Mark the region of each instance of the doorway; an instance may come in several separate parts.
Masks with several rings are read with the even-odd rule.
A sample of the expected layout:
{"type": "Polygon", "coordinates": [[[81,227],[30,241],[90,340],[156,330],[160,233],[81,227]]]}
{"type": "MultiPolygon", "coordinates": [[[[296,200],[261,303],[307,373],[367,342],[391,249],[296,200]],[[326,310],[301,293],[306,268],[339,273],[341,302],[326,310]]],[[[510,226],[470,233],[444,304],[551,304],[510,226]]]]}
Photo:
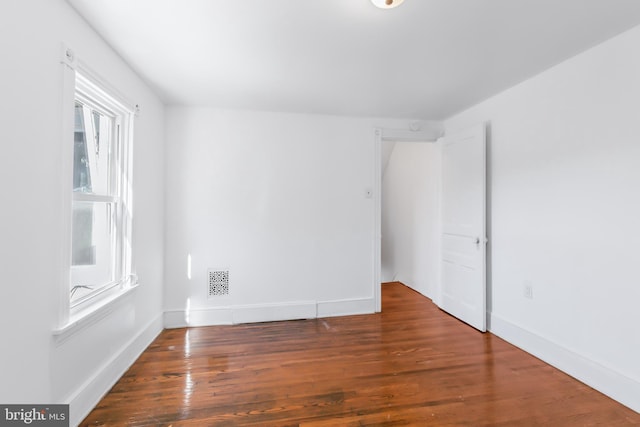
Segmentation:
{"type": "Polygon", "coordinates": [[[382,141],[381,199],[381,282],[401,282],[430,299],[434,299],[438,288],[440,222],[439,224],[440,206],[439,202],[440,154],[438,145],[425,141],[382,141]]]}
{"type": "Polygon", "coordinates": [[[382,309],[381,304],[382,253],[382,183],[383,143],[387,142],[397,144],[405,142],[414,143],[419,143],[436,142],[441,135],[441,131],[429,130],[422,130],[416,131],[388,129],[374,129],[374,141],[375,145],[374,150],[374,186],[373,190],[374,208],[374,232],[373,287],[375,311],[379,313],[382,309]]]}
{"type": "Polygon", "coordinates": [[[385,280],[389,277],[399,280],[430,297],[441,308],[481,331],[486,329],[486,124],[480,124],[441,138],[419,132],[375,129],[375,169],[374,192],[375,205],[374,226],[374,294],[376,311],[381,311],[381,283],[383,274],[382,233],[383,227],[382,214],[383,206],[392,206],[394,200],[382,201],[382,193],[392,172],[394,155],[405,157],[399,165],[407,165],[410,172],[400,169],[398,183],[393,187],[405,200],[397,203],[403,206],[395,213],[403,220],[393,230],[386,225],[387,234],[385,247],[391,254],[385,253],[385,280]],[[429,152],[420,143],[437,141],[433,145],[431,164],[420,164],[420,151],[429,152]],[[403,264],[394,259],[397,253],[410,261],[409,267],[402,266],[406,278],[399,278],[394,266],[403,264]],[[383,145],[385,141],[395,142],[385,166],[386,179],[383,179],[383,145]],[[425,169],[431,171],[431,191],[425,189],[425,169]],[[417,228],[429,230],[433,237],[423,242],[426,234],[415,236],[417,228]],[[395,251],[395,238],[402,241],[402,251],[395,251]],[[401,141],[414,143],[406,150],[398,145],[401,141]],[[415,198],[422,192],[428,200],[426,204],[415,198]],[[418,270],[415,266],[428,266],[432,268],[418,270]],[[428,258],[423,255],[429,252],[433,255],[428,258]],[[430,275],[430,280],[419,281],[430,275]]]}

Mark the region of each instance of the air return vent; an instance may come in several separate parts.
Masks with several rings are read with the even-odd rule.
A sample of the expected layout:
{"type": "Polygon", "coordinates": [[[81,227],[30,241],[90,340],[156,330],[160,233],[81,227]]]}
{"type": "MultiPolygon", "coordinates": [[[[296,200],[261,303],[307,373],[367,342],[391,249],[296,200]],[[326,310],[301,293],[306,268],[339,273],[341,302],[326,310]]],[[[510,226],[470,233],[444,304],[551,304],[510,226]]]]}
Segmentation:
{"type": "Polygon", "coordinates": [[[212,270],[208,270],[208,297],[211,297],[227,295],[229,294],[229,270],[212,270]]]}

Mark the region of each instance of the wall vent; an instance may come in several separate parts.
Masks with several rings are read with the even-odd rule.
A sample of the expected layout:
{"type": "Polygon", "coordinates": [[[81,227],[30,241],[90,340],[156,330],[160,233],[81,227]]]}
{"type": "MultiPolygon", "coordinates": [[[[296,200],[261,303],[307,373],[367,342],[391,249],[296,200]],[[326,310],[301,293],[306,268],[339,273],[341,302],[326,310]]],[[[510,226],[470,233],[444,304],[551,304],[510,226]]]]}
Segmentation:
{"type": "Polygon", "coordinates": [[[212,297],[225,295],[229,294],[229,270],[214,270],[212,269],[208,271],[208,297],[212,297]]]}

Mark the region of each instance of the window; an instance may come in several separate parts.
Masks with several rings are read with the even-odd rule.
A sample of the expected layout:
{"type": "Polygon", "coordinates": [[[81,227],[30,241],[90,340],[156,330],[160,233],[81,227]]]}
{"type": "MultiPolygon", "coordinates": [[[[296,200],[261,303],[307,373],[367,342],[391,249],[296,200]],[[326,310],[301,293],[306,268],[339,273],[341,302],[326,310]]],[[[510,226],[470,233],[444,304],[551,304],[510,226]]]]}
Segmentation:
{"type": "Polygon", "coordinates": [[[69,294],[69,306],[72,311],[132,285],[131,246],[131,157],[132,111],[90,78],[76,69],[75,74],[75,92],[73,108],[73,141],[68,141],[73,147],[73,167],[72,182],[68,183],[71,194],[71,254],[69,294]]]}

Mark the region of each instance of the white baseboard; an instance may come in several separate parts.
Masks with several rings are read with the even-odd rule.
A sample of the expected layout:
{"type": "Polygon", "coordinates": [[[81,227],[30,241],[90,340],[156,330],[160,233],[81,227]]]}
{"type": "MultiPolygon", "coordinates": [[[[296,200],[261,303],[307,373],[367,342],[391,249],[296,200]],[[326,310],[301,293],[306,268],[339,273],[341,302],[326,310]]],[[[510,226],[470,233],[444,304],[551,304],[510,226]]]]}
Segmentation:
{"type": "Polygon", "coordinates": [[[375,312],[375,302],[374,298],[367,298],[363,299],[353,299],[317,302],[317,317],[320,318],[364,314],[370,314],[375,312]]]}
{"type": "Polygon", "coordinates": [[[229,325],[233,324],[233,313],[231,308],[213,308],[209,309],[196,309],[187,311],[183,310],[164,311],[164,327],[168,329],[187,327],[192,327],[216,325],[229,325]]]}
{"type": "Polygon", "coordinates": [[[153,320],[137,335],[124,345],[120,351],[99,368],[95,370],[97,372],[65,400],[70,404],[70,425],[78,425],[91,411],[127,370],[160,333],[163,328],[161,314],[153,320]]]}
{"type": "Polygon", "coordinates": [[[516,325],[494,314],[490,314],[490,332],[544,361],[637,412],[640,412],[640,383],[631,378],[576,353],[560,345],[516,325]]]}
{"type": "Polygon", "coordinates": [[[316,303],[311,301],[289,303],[239,306],[234,307],[233,312],[233,323],[236,324],[262,322],[286,320],[309,319],[317,317],[316,303]]]}
{"type": "Polygon", "coordinates": [[[165,311],[164,316],[164,327],[168,329],[184,327],[222,325],[288,320],[316,318],[316,303],[311,301],[302,301],[274,304],[243,305],[218,307],[205,309],[181,310],[165,311]]]}
{"type": "Polygon", "coordinates": [[[172,310],[164,312],[164,327],[168,329],[193,326],[201,326],[222,325],[303,319],[310,319],[320,317],[330,317],[348,315],[374,313],[374,298],[365,299],[356,299],[319,302],[307,301],[268,304],[216,307],[207,309],[181,310],[172,310]]]}

